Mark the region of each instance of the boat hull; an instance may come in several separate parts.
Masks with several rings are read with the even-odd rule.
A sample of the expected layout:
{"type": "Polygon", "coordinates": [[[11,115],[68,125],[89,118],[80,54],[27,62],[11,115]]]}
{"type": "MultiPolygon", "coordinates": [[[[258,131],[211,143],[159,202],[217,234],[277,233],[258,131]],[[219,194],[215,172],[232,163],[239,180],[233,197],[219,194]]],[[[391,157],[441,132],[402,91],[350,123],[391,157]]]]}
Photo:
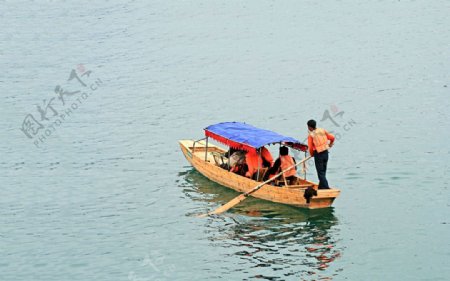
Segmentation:
{"type": "MultiPolygon", "coordinates": [[[[224,152],[223,148],[209,144],[207,154],[206,151],[206,146],[204,142],[197,142],[193,151],[193,140],[179,140],[180,146],[183,153],[188,162],[199,172],[209,179],[215,182],[239,192],[246,192],[252,189],[260,183],[256,181],[239,175],[224,169],[216,165],[211,152],[224,152]]],[[[312,197],[308,204],[303,194],[307,187],[279,187],[267,184],[258,190],[250,195],[252,196],[261,199],[302,208],[313,209],[326,208],[331,206],[335,198],[339,196],[340,190],[335,188],[317,190],[317,196],[312,197]]],[[[317,184],[303,180],[302,179],[302,186],[310,185],[317,189],[317,184]]]]}

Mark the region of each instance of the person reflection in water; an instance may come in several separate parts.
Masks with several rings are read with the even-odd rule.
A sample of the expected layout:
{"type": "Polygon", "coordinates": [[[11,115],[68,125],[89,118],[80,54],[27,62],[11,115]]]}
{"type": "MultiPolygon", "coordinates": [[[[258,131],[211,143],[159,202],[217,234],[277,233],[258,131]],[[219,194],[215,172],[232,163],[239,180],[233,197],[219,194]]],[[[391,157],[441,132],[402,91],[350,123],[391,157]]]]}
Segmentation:
{"type": "MultiPolygon", "coordinates": [[[[236,254],[256,268],[263,267],[277,266],[277,273],[285,272],[296,277],[312,276],[316,280],[332,280],[342,270],[336,267],[333,271],[327,270],[333,262],[341,256],[341,250],[336,245],[338,233],[331,230],[338,222],[331,210],[320,210],[314,215],[301,211],[297,212],[293,215],[291,209],[288,213],[274,215],[281,210],[274,208],[271,213],[267,211],[268,206],[264,204],[264,208],[260,206],[255,206],[239,210],[251,219],[247,223],[240,221],[233,226],[231,233],[235,233],[229,238],[240,243],[241,249],[236,254]],[[268,215],[272,220],[257,220],[258,216],[263,218],[268,215]],[[267,251],[278,254],[271,255],[262,254],[267,251]],[[267,210],[262,212],[259,210],[267,210]]],[[[271,276],[260,276],[261,279],[269,278],[271,276]]]]}

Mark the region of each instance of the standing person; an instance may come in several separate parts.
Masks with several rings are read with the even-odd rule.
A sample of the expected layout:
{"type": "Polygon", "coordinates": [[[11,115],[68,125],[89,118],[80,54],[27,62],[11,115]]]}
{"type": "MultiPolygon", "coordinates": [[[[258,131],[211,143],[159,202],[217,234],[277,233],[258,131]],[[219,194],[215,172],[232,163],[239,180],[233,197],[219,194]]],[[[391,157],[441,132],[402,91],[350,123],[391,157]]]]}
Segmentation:
{"type": "Polygon", "coordinates": [[[315,164],[316,169],[319,180],[319,189],[329,189],[328,182],[326,178],[326,173],[328,158],[329,158],[328,151],[329,148],[332,147],[335,140],[335,137],[322,128],[316,128],[316,120],[308,120],[307,124],[309,132],[308,139],[309,152],[311,156],[314,156],[315,164]]]}

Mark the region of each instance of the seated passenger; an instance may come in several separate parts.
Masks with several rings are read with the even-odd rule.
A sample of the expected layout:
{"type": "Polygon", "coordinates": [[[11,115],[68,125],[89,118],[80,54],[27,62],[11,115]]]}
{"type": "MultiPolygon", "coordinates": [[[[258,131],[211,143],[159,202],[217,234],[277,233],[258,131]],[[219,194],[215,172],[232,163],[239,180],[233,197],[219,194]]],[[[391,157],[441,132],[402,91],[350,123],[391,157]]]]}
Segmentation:
{"type": "Polygon", "coordinates": [[[241,150],[237,150],[232,153],[230,157],[230,167],[231,167],[230,171],[241,175],[245,175],[246,169],[245,171],[245,156],[246,152],[241,150]]]}
{"type": "Polygon", "coordinates": [[[228,151],[224,153],[224,156],[228,158],[229,156],[230,158],[230,154],[231,155],[235,152],[240,150],[235,149],[231,147],[230,147],[228,151]]]}
{"type": "MultiPolygon", "coordinates": [[[[289,155],[288,156],[289,150],[287,147],[283,146],[284,147],[280,147],[280,157],[276,160],[274,164],[267,172],[265,178],[273,177],[277,174],[286,169],[296,164],[296,162],[294,158],[289,155]]],[[[295,182],[296,178],[296,171],[297,167],[294,167],[283,173],[283,175],[287,181],[288,185],[290,185],[295,182]]]]}
{"type": "Polygon", "coordinates": [[[250,150],[252,151],[248,151],[245,156],[245,160],[247,165],[248,170],[247,171],[245,174],[245,177],[252,179],[255,174],[256,171],[257,173],[258,168],[262,168],[262,161],[261,156],[255,151],[257,150],[250,150]]]}
{"type": "Polygon", "coordinates": [[[270,152],[266,147],[262,147],[261,150],[261,155],[263,163],[263,167],[265,167],[269,168],[273,166],[274,162],[273,158],[270,152]]]}

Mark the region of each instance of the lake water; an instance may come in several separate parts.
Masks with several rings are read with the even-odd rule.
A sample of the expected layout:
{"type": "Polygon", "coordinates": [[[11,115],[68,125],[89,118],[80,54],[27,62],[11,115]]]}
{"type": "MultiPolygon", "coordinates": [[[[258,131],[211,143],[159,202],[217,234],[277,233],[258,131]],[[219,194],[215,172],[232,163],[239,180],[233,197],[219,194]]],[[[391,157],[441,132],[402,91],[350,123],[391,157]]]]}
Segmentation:
{"type": "MultiPolygon", "coordinates": [[[[0,167],[0,280],[371,280],[450,280],[450,235],[450,143],[450,75],[450,1],[182,1],[0,1],[1,116],[0,167]],[[250,198],[220,217],[199,219],[195,215],[212,210],[238,194],[211,182],[189,167],[178,146],[178,139],[203,137],[203,127],[222,121],[242,121],[303,140],[307,136],[306,121],[313,118],[339,138],[330,153],[328,181],[343,191],[331,209],[307,211],[250,198]]],[[[310,167],[307,177],[316,181],[314,169],[310,167]]]]}

